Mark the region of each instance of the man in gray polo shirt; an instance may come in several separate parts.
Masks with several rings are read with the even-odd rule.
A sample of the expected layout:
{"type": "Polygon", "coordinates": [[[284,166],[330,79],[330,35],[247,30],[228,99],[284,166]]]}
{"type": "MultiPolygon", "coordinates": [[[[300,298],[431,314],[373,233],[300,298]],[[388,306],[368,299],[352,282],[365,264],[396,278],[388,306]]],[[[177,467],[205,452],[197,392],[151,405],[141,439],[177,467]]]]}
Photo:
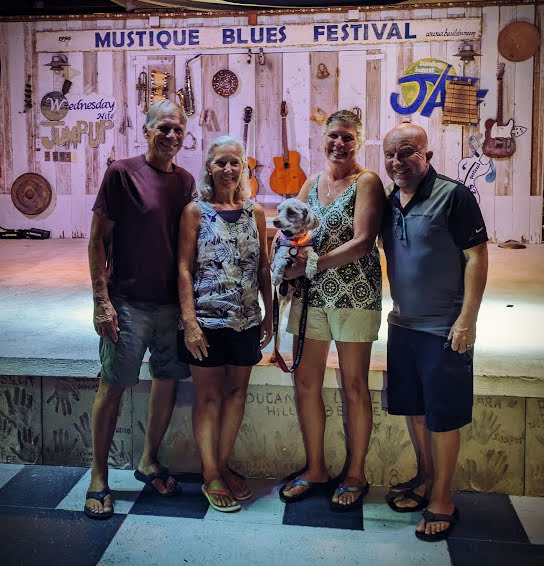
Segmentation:
{"type": "Polygon", "coordinates": [[[430,163],[433,152],[429,150],[425,129],[409,123],[402,123],[385,136],[383,146],[386,170],[393,182],[387,189],[389,200],[382,227],[383,244],[387,260],[387,269],[394,309],[389,313],[387,409],[390,414],[406,415],[412,436],[418,467],[417,475],[412,480],[392,487],[387,497],[388,505],[397,512],[424,511],[415,533],[421,540],[436,541],[449,536],[458,515],[451,497],[451,486],[460,446],[460,428],[471,421],[473,380],[472,355],[476,334],[476,320],[487,277],[487,233],[479,207],[472,193],[464,186],[436,172],[430,163]]]}

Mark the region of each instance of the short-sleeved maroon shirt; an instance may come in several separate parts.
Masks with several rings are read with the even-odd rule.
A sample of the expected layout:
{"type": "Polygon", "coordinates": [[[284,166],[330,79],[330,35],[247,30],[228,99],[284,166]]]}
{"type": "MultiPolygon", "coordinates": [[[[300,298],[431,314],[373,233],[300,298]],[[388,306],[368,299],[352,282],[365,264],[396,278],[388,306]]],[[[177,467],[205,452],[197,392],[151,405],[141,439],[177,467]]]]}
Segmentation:
{"type": "Polygon", "coordinates": [[[115,161],[107,169],[92,211],[115,222],[111,242],[106,242],[109,278],[108,287],[110,298],[120,298],[128,301],[145,302],[158,305],[177,303],[177,247],[179,219],[183,209],[195,195],[195,182],[193,176],[183,168],[176,166],[168,173],[155,169],[148,164],[144,155],[115,161]]]}

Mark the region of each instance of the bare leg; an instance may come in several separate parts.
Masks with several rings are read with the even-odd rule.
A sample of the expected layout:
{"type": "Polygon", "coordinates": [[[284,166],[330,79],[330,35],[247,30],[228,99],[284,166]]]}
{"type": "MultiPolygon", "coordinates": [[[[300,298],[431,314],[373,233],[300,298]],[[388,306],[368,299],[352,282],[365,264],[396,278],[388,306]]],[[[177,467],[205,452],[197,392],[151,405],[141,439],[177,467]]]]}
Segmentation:
{"type": "MultiPolygon", "coordinates": [[[[204,483],[206,489],[223,490],[228,488],[222,478],[219,470],[218,457],[221,417],[223,401],[223,383],[226,378],[226,370],[224,366],[215,368],[205,368],[191,365],[191,371],[195,392],[195,400],[193,406],[193,432],[200,454],[202,462],[204,483]]],[[[220,495],[213,495],[213,502],[220,507],[232,505],[236,502],[232,496],[220,495]]]]}
{"type": "Polygon", "coordinates": [[[222,477],[232,491],[234,496],[243,499],[252,494],[247,483],[241,476],[232,472],[229,467],[229,462],[234,444],[240,428],[244,413],[248,386],[252,366],[226,366],[226,378],[223,384],[223,397],[218,450],[218,466],[222,477]]]}
{"type": "MultiPolygon", "coordinates": [[[[144,449],[137,468],[146,475],[159,471],[160,465],[158,461],[158,451],[170,422],[175,401],[178,380],[169,379],[153,379],[148,404],[147,430],[144,440],[144,449]]],[[[160,477],[152,481],[154,486],[161,494],[166,494],[176,489],[176,483],[173,477],[169,476],[165,483],[160,477]]]]}
{"type": "MultiPolygon", "coordinates": [[[[344,395],[347,413],[347,420],[346,424],[348,445],[349,450],[345,476],[341,484],[346,487],[364,487],[367,483],[364,466],[372,429],[372,407],[370,393],[368,387],[368,374],[372,342],[358,343],[337,342],[337,347],[344,395]]],[[[339,498],[336,490],[331,501],[343,504],[350,504],[360,496],[360,492],[345,492],[339,498]]]]}
{"type": "MultiPolygon", "coordinates": [[[[453,513],[454,507],[451,495],[451,488],[460,446],[460,432],[458,428],[447,432],[430,432],[431,437],[432,457],[434,464],[434,477],[430,499],[427,509],[434,513],[450,515],[453,513]]],[[[442,522],[429,522],[425,531],[428,534],[434,534],[442,531],[448,528],[448,523],[442,522]]],[[[423,519],[418,525],[417,530],[423,531],[423,519]]]]}
{"type": "MultiPolygon", "coordinates": [[[[412,489],[417,494],[423,496],[429,496],[432,486],[434,473],[430,431],[426,428],[424,415],[415,415],[406,417],[417,461],[417,472],[416,477],[418,481],[418,485],[412,489]]],[[[406,508],[415,507],[419,504],[412,499],[403,497],[401,490],[398,496],[394,500],[396,507],[406,508]]]]}
{"type": "MultiPolygon", "coordinates": [[[[92,436],[93,458],[89,491],[101,491],[108,486],[108,467],[107,462],[115,430],[119,408],[124,388],[120,386],[110,385],[100,379],[99,387],[94,401],[92,413],[92,436]]],[[[107,495],[104,500],[104,507],[96,499],[87,499],[85,504],[92,512],[109,512],[112,508],[111,496],[107,495]]]]}
{"type": "MultiPolygon", "coordinates": [[[[327,358],[330,345],[329,341],[321,341],[306,338],[301,361],[294,373],[294,378],[298,415],[305,447],[308,469],[300,477],[306,480],[314,482],[325,482],[328,478],[328,473],[325,463],[324,448],[325,413],[322,395],[322,389],[327,358]]],[[[291,482],[284,488],[284,494],[290,498],[309,489],[305,486],[296,486],[291,489],[291,482]]],[[[295,353],[299,338],[295,336],[293,342],[293,350],[295,353]]]]}

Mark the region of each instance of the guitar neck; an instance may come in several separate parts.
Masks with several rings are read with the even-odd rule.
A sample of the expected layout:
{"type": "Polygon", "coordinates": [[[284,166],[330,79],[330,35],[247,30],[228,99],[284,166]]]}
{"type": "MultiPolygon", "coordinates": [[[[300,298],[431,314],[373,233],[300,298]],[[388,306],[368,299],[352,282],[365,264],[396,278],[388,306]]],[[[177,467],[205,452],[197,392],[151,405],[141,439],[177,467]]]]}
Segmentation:
{"type": "Polygon", "coordinates": [[[247,152],[247,147],[248,129],[248,125],[250,125],[246,122],[244,125],[243,136],[243,140],[244,146],[246,149],[247,152]]]}
{"type": "Polygon", "coordinates": [[[497,125],[502,127],[503,123],[503,83],[502,79],[498,80],[497,103],[497,125]]]}
{"type": "Polygon", "coordinates": [[[286,117],[282,115],[282,138],[283,156],[284,162],[287,163],[289,162],[289,154],[287,138],[286,117]]]}

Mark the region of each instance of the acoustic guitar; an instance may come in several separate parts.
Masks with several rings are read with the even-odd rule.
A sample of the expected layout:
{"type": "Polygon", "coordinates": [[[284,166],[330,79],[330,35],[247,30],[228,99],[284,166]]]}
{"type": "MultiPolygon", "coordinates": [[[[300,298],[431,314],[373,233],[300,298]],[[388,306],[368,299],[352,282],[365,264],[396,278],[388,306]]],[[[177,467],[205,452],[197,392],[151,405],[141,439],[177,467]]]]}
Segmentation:
{"type": "Polygon", "coordinates": [[[283,195],[286,194],[293,195],[298,194],[306,178],[304,171],[300,167],[300,157],[299,153],[288,149],[287,137],[286,118],[288,111],[286,102],[282,101],[281,106],[282,128],[282,136],[283,156],[273,158],[275,168],[270,177],[270,187],[275,193],[283,195]]]}
{"type": "MultiPolygon", "coordinates": [[[[250,193],[250,198],[254,198],[257,193],[259,188],[258,181],[255,174],[255,170],[257,163],[256,158],[247,156],[248,166],[248,170],[250,193]]],[[[250,106],[246,106],[244,110],[244,121],[243,142],[247,152],[248,127],[252,117],[253,110],[250,106]]]]}
{"type": "Polygon", "coordinates": [[[498,88],[497,97],[497,119],[494,120],[490,118],[485,121],[485,137],[482,150],[486,156],[494,158],[503,158],[510,157],[516,151],[516,144],[513,136],[514,124],[512,119],[505,125],[503,125],[503,89],[504,63],[501,63],[498,68],[497,73],[498,88]]]}

